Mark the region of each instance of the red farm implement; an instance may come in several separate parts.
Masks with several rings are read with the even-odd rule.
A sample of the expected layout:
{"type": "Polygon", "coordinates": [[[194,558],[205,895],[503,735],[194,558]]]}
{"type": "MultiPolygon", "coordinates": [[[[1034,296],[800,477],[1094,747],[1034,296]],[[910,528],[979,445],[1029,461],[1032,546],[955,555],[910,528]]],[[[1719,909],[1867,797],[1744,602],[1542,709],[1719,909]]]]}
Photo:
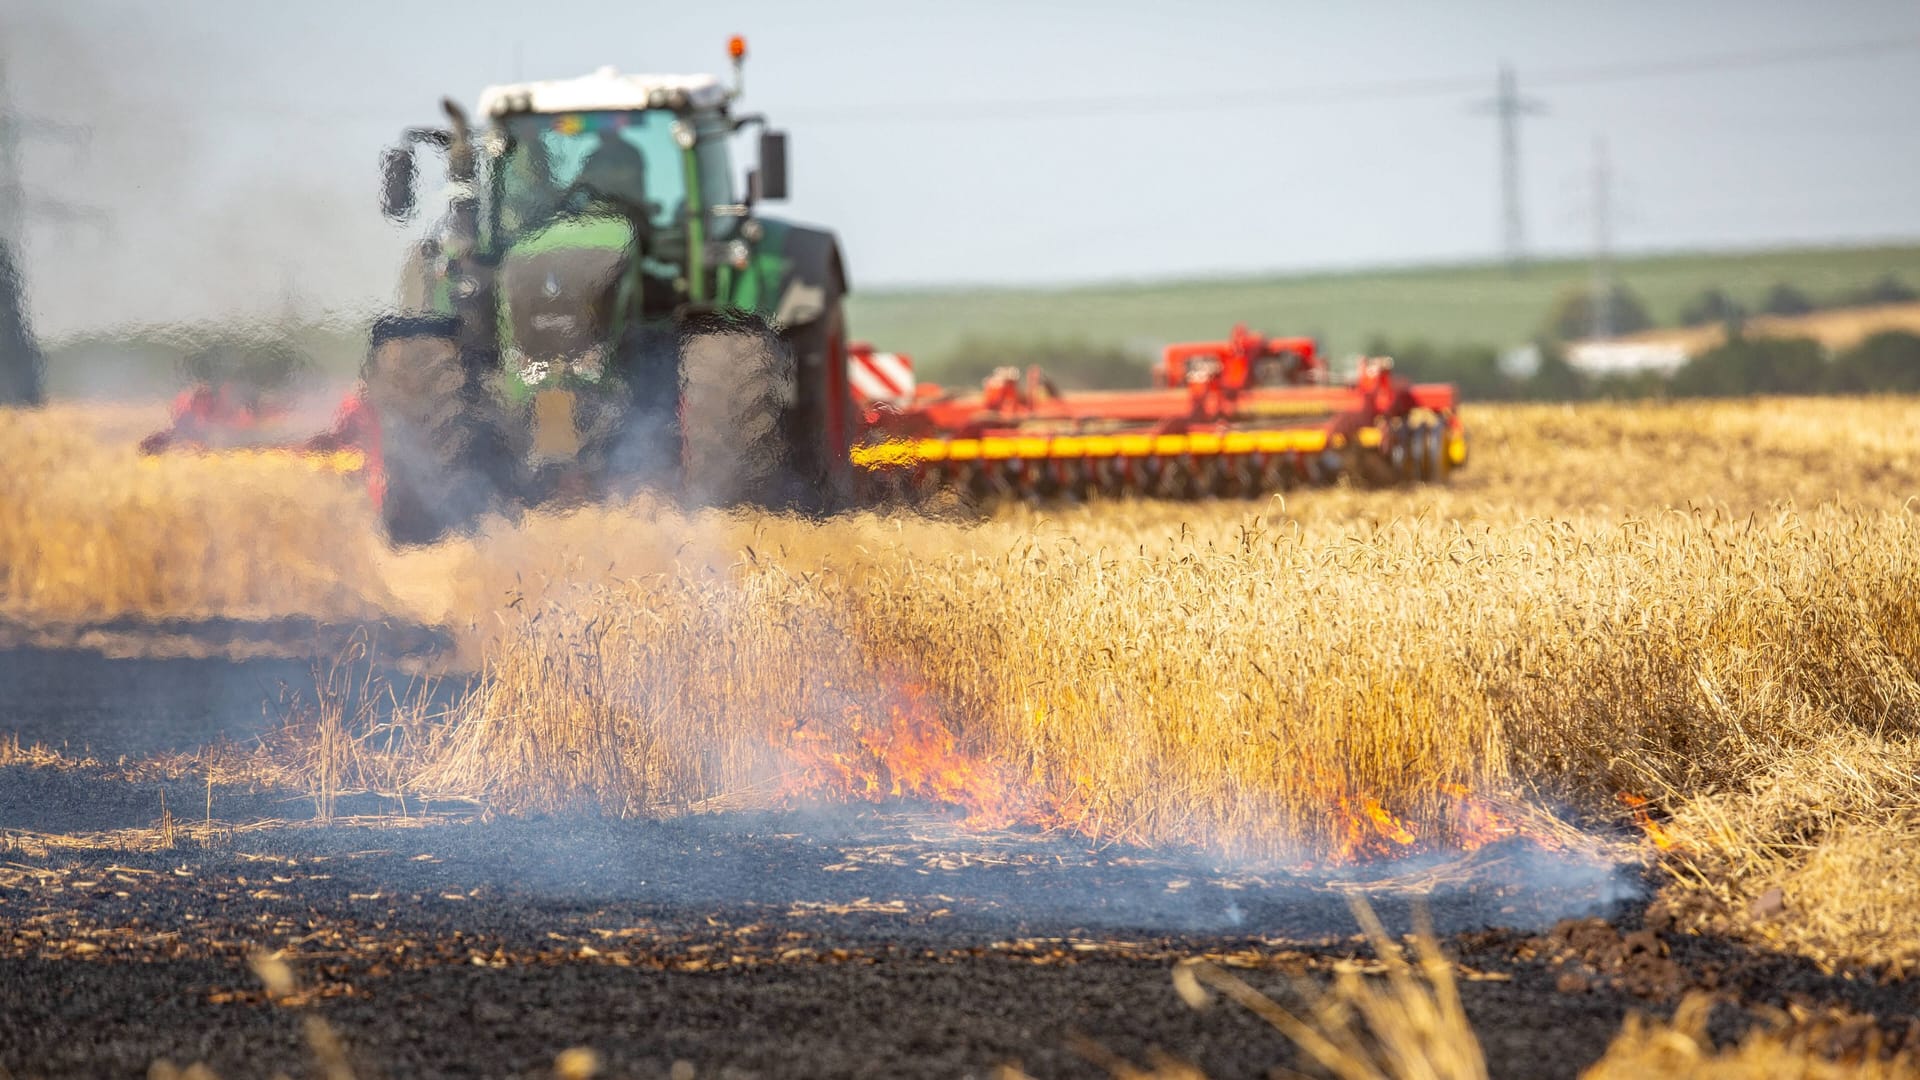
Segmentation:
{"type": "Polygon", "coordinates": [[[965,490],[977,496],[1062,497],[1137,494],[1178,499],[1241,496],[1348,478],[1374,485],[1441,480],[1466,462],[1466,442],[1452,385],[1409,383],[1395,376],[1390,359],[1362,358],[1349,381],[1334,383],[1312,338],[1267,338],[1238,326],[1226,341],[1169,345],[1152,389],[1061,394],[1041,371],[1002,368],[986,379],[979,393],[959,396],[921,385],[907,401],[867,402],[868,438],[853,450],[855,462],[877,481],[965,490]]]}

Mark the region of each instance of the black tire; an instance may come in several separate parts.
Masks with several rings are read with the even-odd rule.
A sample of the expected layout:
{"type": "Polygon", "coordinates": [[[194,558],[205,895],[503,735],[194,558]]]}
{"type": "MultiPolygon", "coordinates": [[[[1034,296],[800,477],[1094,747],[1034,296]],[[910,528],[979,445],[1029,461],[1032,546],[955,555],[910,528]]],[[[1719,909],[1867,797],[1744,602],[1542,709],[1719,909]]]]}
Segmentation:
{"type": "Polygon", "coordinates": [[[787,419],[793,398],[795,360],[789,344],[762,319],[745,315],[712,315],[693,318],[682,328],[679,345],[680,432],[683,499],[690,506],[778,506],[791,500],[793,466],[787,419]]]}
{"type": "Polygon", "coordinates": [[[25,304],[24,281],[12,253],[4,243],[0,243],[0,406],[39,406],[44,402],[43,358],[29,326],[25,304]]]}
{"type": "Polygon", "coordinates": [[[809,510],[832,513],[856,503],[856,473],[849,456],[853,431],[858,422],[847,380],[848,353],[843,288],[836,282],[828,284],[820,317],[789,334],[795,359],[796,399],[788,418],[788,438],[793,450],[798,501],[809,510]],[[829,438],[834,416],[841,417],[841,431],[829,438]]]}
{"type": "Polygon", "coordinates": [[[1444,428],[1438,423],[1429,421],[1415,428],[1415,443],[1420,482],[1435,483],[1444,480],[1446,476],[1445,461],[1444,428]]]}
{"type": "Polygon", "coordinates": [[[430,326],[377,326],[365,373],[366,393],[379,418],[385,490],[379,511],[388,540],[395,545],[431,544],[450,532],[467,531],[497,494],[496,478],[504,457],[498,424],[492,423],[484,388],[472,378],[452,335],[430,326]]]}

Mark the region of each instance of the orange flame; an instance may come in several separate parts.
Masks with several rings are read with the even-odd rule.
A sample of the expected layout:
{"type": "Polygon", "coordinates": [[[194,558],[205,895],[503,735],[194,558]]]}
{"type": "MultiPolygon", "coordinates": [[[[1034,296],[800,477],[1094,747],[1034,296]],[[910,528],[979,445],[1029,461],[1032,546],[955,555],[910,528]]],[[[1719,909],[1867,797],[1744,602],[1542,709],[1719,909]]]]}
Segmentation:
{"type": "MultiPolygon", "coordinates": [[[[896,800],[917,800],[959,810],[962,824],[977,829],[1039,824],[1098,836],[1102,819],[1088,810],[1097,801],[1093,776],[1074,775],[1068,792],[1052,791],[1043,783],[1027,782],[1012,768],[969,752],[923,687],[904,682],[881,694],[877,702],[848,705],[837,723],[795,722],[786,729],[786,754],[791,765],[780,790],[785,800],[823,799],[878,803],[896,800]]],[[[1421,809],[1432,818],[1405,819],[1376,797],[1355,791],[1331,774],[1322,778],[1338,814],[1330,852],[1318,865],[1335,866],[1438,853],[1472,851],[1502,840],[1523,836],[1548,849],[1564,846],[1559,838],[1530,824],[1520,812],[1472,794],[1465,786],[1445,783],[1421,809]]]]}
{"type": "Polygon", "coordinates": [[[1493,843],[1523,836],[1538,846],[1551,850],[1559,850],[1565,846],[1562,839],[1531,824],[1510,808],[1504,809],[1495,803],[1474,795],[1462,784],[1443,784],[1440,791],[1452,801],[1451,809],[1456,846],[1465,851],[1474,851],[1493,843]]]}
{"type": "Polygon", "coordinates": [[[963,824],[982,829],[1037,822],[1033,802],[1005,768],[965,753],[955,733],[932,708],[922,689],[905,685],[878,703],[886,718],[881,721],[860,705],[848,705],[839,731],[797,723],[790,728],[788,754],[798,768],[789,775],[782,791],[788,798],[839,797],[871,802],[913,798],[963,810],[963,824]]]}
{"type": "Polygon", "coordinates": [[[1332,866],[1414,855],[1450,852],[1471,852],[1500,841],[1521,836],[1548,850],[1562,848],[1562,839],[1529,824],[1522,816],[1491,801],[1474,795],[1462,784],[1441,784],[1439,790],[1444,799],[1440,827],[1427,829],[1403,818],[1386,808],[1377,798],[1340,796],[1336,799],[1342,826],[1334,851],[1322,864],[1332,866]]]}
{"type": "Polygon", "coordinates": [[[1370,796],[1362,798],[1357,812],[1349,798],[1342,796],[1338,802],[1345,833],[1338,840],[1338,846],[1329,861],[1340,864],[1365,861],[1402,854],[1416,843],[1417,835],[1413,828],[1385,808],[1377,799],[1370,796]]]}
{"type": "Polygon", "coordinates": [[[1640,828],[1657,849],[1664,851],[1673,850],[1677,845],[1670,831],[1652,818],[1648,808],[1649,800],[1644,797],[1621,791],[1618,795],[1619,801],[1631,810],[1635,824],[1640,828]]]}

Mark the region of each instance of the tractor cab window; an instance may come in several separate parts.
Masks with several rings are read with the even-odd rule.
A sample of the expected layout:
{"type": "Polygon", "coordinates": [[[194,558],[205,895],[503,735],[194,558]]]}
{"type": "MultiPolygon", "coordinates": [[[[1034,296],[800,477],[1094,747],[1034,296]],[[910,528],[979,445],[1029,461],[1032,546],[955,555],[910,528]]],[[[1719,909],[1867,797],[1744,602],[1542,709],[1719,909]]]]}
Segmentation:
{"type": "Polygon", "coordinates": [[[519,115],[507,122],[508,147],[500,164],[500,226],[509,235],[535,228],[556,214],[614,207],[648,224],[657,235],[684,230],[687,210],[687,177],[681,150],[673,135],[674,112],[663,109],[519,115]]]}

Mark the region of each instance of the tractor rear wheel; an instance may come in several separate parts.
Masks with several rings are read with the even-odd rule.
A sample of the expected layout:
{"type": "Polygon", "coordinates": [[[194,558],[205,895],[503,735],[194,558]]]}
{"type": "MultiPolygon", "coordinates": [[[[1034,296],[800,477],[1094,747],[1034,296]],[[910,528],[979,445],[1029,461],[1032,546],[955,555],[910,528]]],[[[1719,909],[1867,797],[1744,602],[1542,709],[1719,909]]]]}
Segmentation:
{"type": "Polygon", "coordinates": [[[683,328],[680,340],[680,409],[682,488],[689,506],[775,506],[786,501],[792,465],[786,420],[793,396],[795,361],[789,346],[765,321],[751,316],[726,314],[698,317],[683,328]]]}
{"type": "Polygon", "coordinates": [[[801,500],[809,510],[832,512],[850,506],[856,501],[856,473],[849,456],[854,430],[858,423],[849,382],[846,325],[842,288],[836,283],[827,285],[819,317],[791,333],[797,391],[795,404],[788,416],[790,446],[794,448],[801,500]]]}
{"type": "Polygon", "coordinates": [[[428,544],[451,532],[468,530],[496,494],[495,477],[504,458],[499,426],[490,422],[485,390],[470,377],[454,338],[426,320],[395,320],[394,324],[376,327],[365,373],[366,393],[380,423],[381,467],[380,517],[389,541],[396,545],[428,544]]]}

